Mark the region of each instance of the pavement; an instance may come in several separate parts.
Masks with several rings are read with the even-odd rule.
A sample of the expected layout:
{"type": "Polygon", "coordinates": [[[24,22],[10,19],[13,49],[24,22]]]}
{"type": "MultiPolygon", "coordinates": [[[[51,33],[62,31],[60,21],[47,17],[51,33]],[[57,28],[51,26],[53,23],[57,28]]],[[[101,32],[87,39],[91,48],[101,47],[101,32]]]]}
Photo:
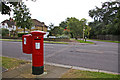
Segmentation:
{"type": "Polygon", "coordinates": [[[62,67],[51,65],[47,65],[49,64],[45,65],[43,66],[45,66],[44,73],[40,75],[33,75],[32,72],[32,64],[27,64],[23,65],[19,67],[9,71],[9,70],[5,72],[2,73],[2,78],[59,78],[66,72],[71,68],[69,68],[62,67]]]}
{"type": "Polygon", "coordinates": [[[32,79],[31,78],[39,79],[40,78],[45,78],[43,79],[48,78],[61,78],[63,74],[68,72],[69,70],[74,69],[88,71],[97,72],[101,72],[113,74],[117,74],[117,73],[102,71],[103,70],[98,70],[85,68],[73,66],[64,65],[51,63],[47,63],[43,66],[46,67],[44,69],[44,73],[40,75],[33,75],[32,72],[32,64],[31,63],[27,64],[21,65],[20,66],[14,69],[5,71],[6,72],[2,72],[2,79],[11,79],[9,78],[17,80],[15,79],[17,78],[22,79],[20,78],[24,79],[28,78],[32,79]]]}
{"type": "MultiPolygon", "coordinates": [[[[5,72],[9,70],[3,67],[2,68],[2,72],[5,72]]],[[[0,68],[1,68],[1,67],[0,66],[0,68]]]]}

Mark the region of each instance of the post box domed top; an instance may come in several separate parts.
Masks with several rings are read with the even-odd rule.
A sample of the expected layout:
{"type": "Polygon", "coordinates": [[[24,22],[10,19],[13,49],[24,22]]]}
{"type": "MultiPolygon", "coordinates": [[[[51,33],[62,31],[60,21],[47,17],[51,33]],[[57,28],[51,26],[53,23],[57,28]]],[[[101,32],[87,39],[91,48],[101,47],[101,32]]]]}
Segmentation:
{"type": "Polygon", "coordinates": [[[42,35],[47,34],[45,32],[41,31],[33,31],[29,34],[36,35],[42,35]]]}

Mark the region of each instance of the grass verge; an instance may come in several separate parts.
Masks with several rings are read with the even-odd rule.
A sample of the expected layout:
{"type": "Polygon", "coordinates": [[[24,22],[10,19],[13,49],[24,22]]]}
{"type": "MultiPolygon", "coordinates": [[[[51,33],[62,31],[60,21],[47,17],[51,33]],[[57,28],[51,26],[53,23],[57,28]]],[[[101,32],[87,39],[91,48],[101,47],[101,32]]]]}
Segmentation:
{"type": "MultiPolygon", "coordinates": [[[[52,41],[44,41],[44,43],[48,43],[61,44],[69,44],[65,42],[60,42],[52,41]]],[[[18,42],[22,42],[22,40],[12,39],[0,39],[0,41],[13,41],[18,42]]]]}
{"type": "Polygon", "coordinates": [[[90,40],[98,41],[107,42],[118,43],[120,43],[120,41],[116,41],[104,40],[92,39],[87,39],[90,40]]]}
{"type": "Polygon", "coordinates": [[[6,68],[10,70],[15,68],[21,65],[31,63],[28,61],[21,60],[14,58],[2,57],[0,55],[0,61],[2,58],[2,67],[6,68]]]}
{"type": "Polygon", "coordinates": [[[44,43],[50,43],[61,44],[69,44],[65,42],[60,42],[52,41],[44,41],[44,43]]]}
{"type": "Polygon", "coordinates": [[[0,39],[0,41],[12,41],[21,42],[23,40],[13,39],[0,39]]]}
{"type": "Polygon", "coordinates": [[[81,43],[85,43],[94,44],[94,42],[86,41],[80,40],[76,40],[81,43]]]}
{"type": "Polygon", "coordinates": [[[120,79],[120,74],[119,76],[115,74],[110,74],[101,72],[97,72],[85,71],[80,70],[70,69],[68,72],[62,75],[62,78],[115,78],[120,79]]]}

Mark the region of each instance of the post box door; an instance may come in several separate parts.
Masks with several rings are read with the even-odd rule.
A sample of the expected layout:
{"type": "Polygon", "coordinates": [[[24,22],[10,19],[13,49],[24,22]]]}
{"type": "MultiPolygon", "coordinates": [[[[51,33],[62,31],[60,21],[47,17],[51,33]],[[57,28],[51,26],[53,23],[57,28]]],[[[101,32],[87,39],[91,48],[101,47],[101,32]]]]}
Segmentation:
{"type": "Polygon", "coordinates": [[[43,55],[44,57],[43,48],[43,37],[41,36],[33,36],[33,56],[32,54],[33,60],[33,66],[37,66],[35,67],[39,66],[43,66],[43,57],[44,59],[43,55]]]}
{"type": "Polygon", "coordinates": [[[41,36],[34,36],[33,41],[33,48],[34,54],[43,55],[43,37],[41,36]]]}

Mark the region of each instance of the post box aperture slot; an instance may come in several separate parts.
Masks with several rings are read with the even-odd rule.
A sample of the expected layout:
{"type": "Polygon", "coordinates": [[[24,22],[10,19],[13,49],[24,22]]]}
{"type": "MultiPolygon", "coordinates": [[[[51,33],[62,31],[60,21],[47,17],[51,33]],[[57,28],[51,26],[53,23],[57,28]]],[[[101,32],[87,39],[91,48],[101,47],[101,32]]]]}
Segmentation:
{"type": "Polygon", "coordinates": [[[40,39],[33,39],[36,40],[42,40],[40,39]]]}
{"type": "Polygon", "coordinates": [[[40,43],[39,42],[35,42],[35,49],[40,49],[40,43]]]}

